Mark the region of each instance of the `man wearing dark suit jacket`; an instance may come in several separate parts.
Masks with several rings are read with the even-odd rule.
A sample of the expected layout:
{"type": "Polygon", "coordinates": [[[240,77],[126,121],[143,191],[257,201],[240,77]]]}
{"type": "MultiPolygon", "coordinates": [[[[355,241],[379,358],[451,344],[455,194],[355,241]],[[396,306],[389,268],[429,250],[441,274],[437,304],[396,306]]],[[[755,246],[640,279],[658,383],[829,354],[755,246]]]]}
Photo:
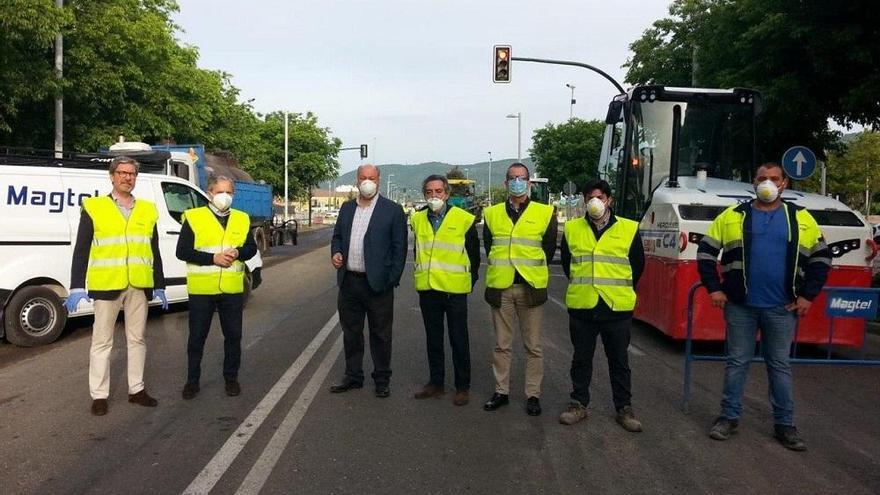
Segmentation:
{"type": "Polygon", "coordinates": [[[406,220],[402,207],[378,194],[381,173],[375,165],[361,165],[357,171],[358,198],[344,203],[340,209],[331,243],[331,262],[336,269],[339,289],[338,310],[343,333],[346,363],[345,375],[341,382],[331,387],[331,392],[340,393],[363,386],[364,318],[369,320],[370,346],[374,367],[372,375],[376,396],[382,398],[390,396],[391,358],[394,287],[398,285],[405,265],[407,242],[406,220]]]}

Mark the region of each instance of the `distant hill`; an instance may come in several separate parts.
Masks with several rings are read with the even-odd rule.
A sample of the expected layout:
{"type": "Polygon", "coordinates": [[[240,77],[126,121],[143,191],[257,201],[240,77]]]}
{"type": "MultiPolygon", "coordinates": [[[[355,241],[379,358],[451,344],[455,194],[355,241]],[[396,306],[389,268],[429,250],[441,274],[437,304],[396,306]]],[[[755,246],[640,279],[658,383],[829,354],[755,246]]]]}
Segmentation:
{"type": "MultiPolygon", "coordinates": [[[[380,192],[386,193],[389,176],[395,190],[399,192],[405,189],[411,199],[422,198],[420,191],[422,181],[429,175],[434,174],[444,175],[456,165],[440,162],[427,162],[418,164],[407,165],[399,164],[384,164],[378,165],[381,178],[380,192]]],[[[462,171],[467,171],[468,178],[475,180],[479,190],[481,184],[484,188],[489,182],[489,161],[471,164],[457,164],[462,171]]],[[[501,159],[492,161],[492,184],[496,187],[501,187],[507,167],[516,161],[515,159],[501,159]]],[[[342,175],[334,182],[336,186],[343,185],[354,185],[356,181],[356,171],[351,171],[342,175]]],[[[534,167],[530,159],[526,158],[523,161],[534,174],[534,167]]],[[[322,182],[318,187],[327,188],[331,187],[331,182],[322,182]]]]}

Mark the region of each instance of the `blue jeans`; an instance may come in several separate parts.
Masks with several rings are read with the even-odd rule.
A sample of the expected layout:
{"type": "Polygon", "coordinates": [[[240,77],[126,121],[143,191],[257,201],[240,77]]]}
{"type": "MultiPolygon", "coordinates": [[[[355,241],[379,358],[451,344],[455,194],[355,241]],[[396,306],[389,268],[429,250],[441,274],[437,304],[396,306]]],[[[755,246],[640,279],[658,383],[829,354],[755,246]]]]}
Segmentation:
{"type": "Polygon", "coordinates": [[[727,331],[726,339],[727,349],[723,395],[721,403],[721,416],[728,419],[738,419],[742,412],[742,397],[747,378],[750,361],[754,357],[756,336],[759,327],[762,331],[762,342],[761,346],[767,369],[769,385],[769,397],[775,424],[793,426],[793,411],[794,407],[792,377],[790,362],[790,347],[797,320],[795,313],[788,311],[782,306],[770,308],[761,308],[728,302],[724,309],[727,331]]]}

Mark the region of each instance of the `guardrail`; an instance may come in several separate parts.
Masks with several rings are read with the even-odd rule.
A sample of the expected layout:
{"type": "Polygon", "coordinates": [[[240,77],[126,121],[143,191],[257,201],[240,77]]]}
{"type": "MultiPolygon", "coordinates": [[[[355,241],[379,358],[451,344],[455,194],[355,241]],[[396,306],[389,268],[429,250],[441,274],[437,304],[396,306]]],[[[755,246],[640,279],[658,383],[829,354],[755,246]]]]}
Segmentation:
{"type": "MultiPolygon", "coordinates": [[[[829,327],[826,354],[826,358],[797,358],[799,318],[796,326],[791,346],[790,357],[791,364],[869,366],[880,366],[880,359],[866,359],[868,336],[863,336],[859,359],[833,358],[833,347],[834,323],[836,318],[859,318],[869,320],[876,318],[880,289],[876,288],[826,287],[822,290],[827,293],[825,312],[829,317],[829,327]]],[[[697,361],[726,361],[726,343],[725,347],[725,355],[693,354],[693,319],[695,294],[702,284],[698,282],[689,289],[688,297],[683,386],[682,410],[685,414],[689,413],[689,405],[691,390],[692,362],[697,361]]],[[[763,362],[759,340],[756,347],[756,353],[750,362],[763,362]]]]}

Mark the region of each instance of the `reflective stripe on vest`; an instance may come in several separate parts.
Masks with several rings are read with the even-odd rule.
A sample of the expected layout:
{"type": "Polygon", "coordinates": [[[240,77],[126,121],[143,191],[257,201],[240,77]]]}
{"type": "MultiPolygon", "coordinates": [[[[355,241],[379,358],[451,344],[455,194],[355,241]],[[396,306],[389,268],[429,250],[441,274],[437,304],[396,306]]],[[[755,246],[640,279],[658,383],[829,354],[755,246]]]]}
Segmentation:
{"type": "Polygon", "coordinates": [[[564,230],[566,240],[572,255],[570,269],[571,279],[566,292],[566,307],[574,309],[590,309],[598,305],[599,297],[614,311],[631,311],[635,308],[636,294],[633,287],[632,272],[628,254],[638,229],[638,223],[615,216],[616,222],[605,231],[598,241],[586,219],[580,218],[566,222],[564,230]]]}
{"type": "Polygon", "coordinates": [[[516,271],[534,288],[546,288],[549,280],[549,273],[546,257],[542,247],[542,240],[552,218],[554,207],[530,201],[515,225],[507,214],[505,203],[497,204],[484,210],[484,218],[492,237],[492,245],[489,253],[486,280],[486,287],[504,289],[510,287],[513,283],[516,271]]]}
{"type": "Polygon", "coordinates": [[[461,208],[449,207],[439,228],[435,234],[425,209],[413,214],[411,220],[417,248],[414,271],[414,286],[418,291],[433,290],[456,294],[468,294],[471,290],[470,260],[465,249],[465,235],[473,224],[475,217],[461,208]]]}
{"type": "MultiPolygon", "coordinates": [[[[233,248],[240,249],[246,241],[250,226],[249,216],[239,210],[230,210],[225,230],[209,207],[201,207],[185,211],[184,218],[194,233],[194,250],[212,254],[233,248]]],[[[190,294],[203,295],[244,293],[244,283],[245,267],[243,262],[235,260],[229,268],[212,265],[199,265],[187,263],[187,289],[190,294]]]]}
{"type": "Polygon", "coordinates": [[[150,288],[154,287],[153,272],[153,253],[151,243],[153,233],[158,217],[158,211],[153,203],[142,199],[137,199],[127,221],[113,199],[109,195],[84,199],[83,210],[92,220],[94,228],[94,236],[90,248],[86,282],[86,289],[101,291],[122,290],[130,286],[137,288],[150,288]]]}

